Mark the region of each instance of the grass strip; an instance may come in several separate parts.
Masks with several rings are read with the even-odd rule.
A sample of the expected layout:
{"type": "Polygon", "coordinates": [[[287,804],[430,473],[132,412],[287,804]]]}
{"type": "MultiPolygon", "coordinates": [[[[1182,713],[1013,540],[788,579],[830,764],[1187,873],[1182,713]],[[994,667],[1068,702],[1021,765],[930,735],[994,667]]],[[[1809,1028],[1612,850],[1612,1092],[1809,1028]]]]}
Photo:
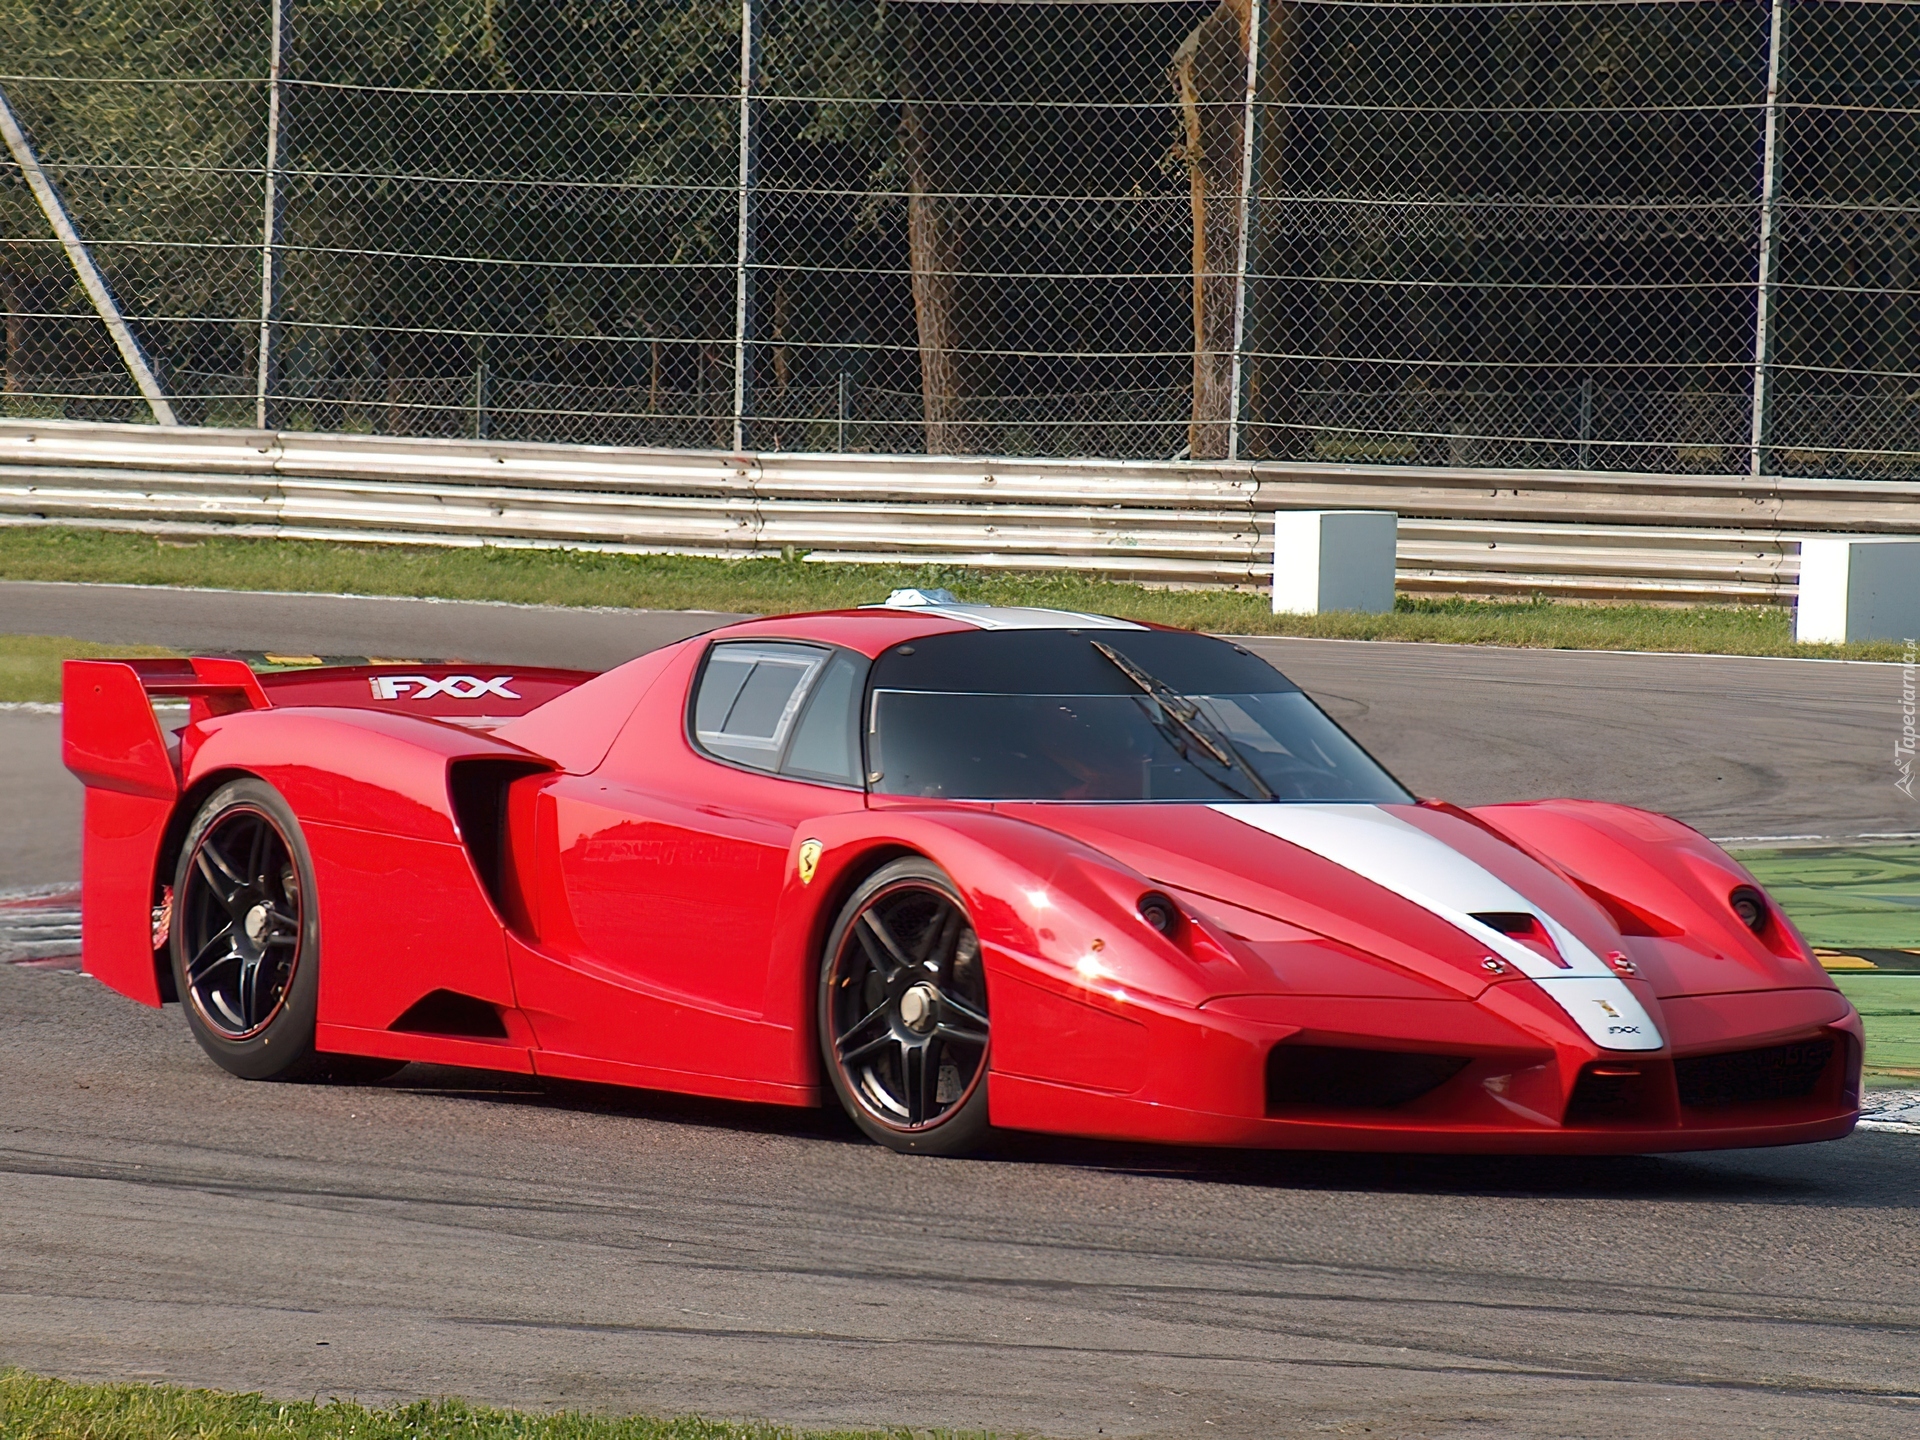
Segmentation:
{"type": "Polygon", "coordinates": [[[1083,610],[1224,633],[1593,649],[1891,660],[1901,653],[1891,641],[1838,646],[1796,646],[1785,607],[1619,605],[1401,597],[1392,613],[1275,616],[1262,593],[1161,589],[1062,572],[1024,574],[926,567],[810,564],[800,557],[727,560],[508,547],[409,547],[215,537],[191,541],[53,526],[0,527],[0,579],[96,582],[510,601],[562,605],[706,610],[760,614],[832,608],[880,600],[895,585],[945,586],[967,601],[1083,610]]]}
{"type": "Polygon", "coordinates": [[[280,1401],[253,1394],[232,1394],[167,1385],[74,1383],[8,1370],[0,1372],[0,1434],[11,1440],[337,1440],[558,1440],[846,1440],[907,1440],[930,1432],[905,1430],[801,1432],[782,1427],[687,1418],[609,1417],[570,1411],[531,1413],[471,1405],[457,1401],[425,1401],[377,1410],[346,1401],[280,1401]]]}
{"type": "Polygon", "coordinates": [[[60,666],[63,659],[116,659],[164,656],[175,653],[158,647],[118,646],[93,643],[68,637],[0,635],[0,703],[40,702],[48,703],[60,700],[60,666]]]}
{"type": "Polygon", "coordinates": [[[1866,1033],[1865,1082],[1868,1089],[1920,1088],[1920,976],[1905,976],[1840,973],[1832,977],[1860,1013],[1866,1033]]]}
{"type": "Polygon", "coordinates": [[[1920,845],[1896,845],[1739,851],[1738,857],[1785,910],[1813,945],[1838,949],[1854,947],[1920,948],[1920,845]]]}
{"type": "MultiPolygon", "coordinates": [[[[1920,844],[1743,851],[1738,856],[1814,945],[1836,949],[1920,947],[1920,844]]],[[[1838,972],[1831,976],[1861,1014],[1866,1034],[1865,1079],[1869,1089],[1920,1087],[1920,975],[1861,972],[1838,972]]]]}

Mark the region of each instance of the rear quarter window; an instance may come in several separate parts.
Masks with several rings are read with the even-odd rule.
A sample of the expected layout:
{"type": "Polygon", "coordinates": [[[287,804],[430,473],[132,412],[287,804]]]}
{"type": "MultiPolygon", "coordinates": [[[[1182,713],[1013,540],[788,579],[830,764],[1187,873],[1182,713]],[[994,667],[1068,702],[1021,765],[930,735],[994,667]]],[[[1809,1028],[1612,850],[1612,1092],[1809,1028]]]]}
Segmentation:
{"type": "Polygon", "coordinates": [[[861,778],[858,732],[858,709],[866,662],[844,651],[801,643],[769,641],[732,641],[713,645],[697,683],[690,716],[695,745],[717,759],[798,778],[858,786],[861,778]]]}

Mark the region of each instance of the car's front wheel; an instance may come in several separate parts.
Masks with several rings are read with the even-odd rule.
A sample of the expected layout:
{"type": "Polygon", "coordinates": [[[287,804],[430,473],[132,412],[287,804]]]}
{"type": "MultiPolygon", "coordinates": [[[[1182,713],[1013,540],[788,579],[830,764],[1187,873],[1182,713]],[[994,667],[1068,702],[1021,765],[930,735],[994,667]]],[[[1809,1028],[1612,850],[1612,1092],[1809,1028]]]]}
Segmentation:
{"type": "Polygon", "coordinates": [[[978,938],[956,886],[942,870],[924,859],[909,856],[880,868],[850,895],[827,939],[820,975],[818,1020],[825,1065],[837,1096],[860,1130],[880,1143],[901,1152],[955,1156],[977,1149],[988,1136],[987,1060],[990,1038],[985,977],[978,938]]]}

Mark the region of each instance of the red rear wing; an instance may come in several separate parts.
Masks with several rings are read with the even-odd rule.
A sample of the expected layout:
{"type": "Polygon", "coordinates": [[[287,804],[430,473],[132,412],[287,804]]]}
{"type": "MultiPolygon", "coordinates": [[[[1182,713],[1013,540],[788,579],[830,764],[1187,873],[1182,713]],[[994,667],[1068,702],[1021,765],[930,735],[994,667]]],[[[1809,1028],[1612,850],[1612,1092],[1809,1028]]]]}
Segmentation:
{"type": "Polygon", "coordinates": [[[594,677],[594,672],[541,668],[519,668],[465,664],[326,667],[263,674],[256,677],[272,707],[317,706],[371,709],[419,716],[484,728],[523,715],[594,677]]]}
{"type": "Polygon", "coordinates": [[[186,699],[190,722],[250,709],[326,706],[388,711],[484,729],[524,714],[593,677],[593,672],[541,668],[517,669],[454,664],[329,667],[258,675],[236,658],[66,661],[63,674],[63,757],[67,767],[91,787],[170,800],[177,792],[177,776],[153,702],[186,699]]]}
{"type": "Polygon", "coordinates": [[[63,761],[88,787],[169,800],[177,794],[178,780],[162,728],[151,704],[154,700],[187,699],[192,720],[248,709],[266,708],[270,703],[252,670],[239,660],[201,658],[110,661],[68,660],[63,667],[63,761]]]}

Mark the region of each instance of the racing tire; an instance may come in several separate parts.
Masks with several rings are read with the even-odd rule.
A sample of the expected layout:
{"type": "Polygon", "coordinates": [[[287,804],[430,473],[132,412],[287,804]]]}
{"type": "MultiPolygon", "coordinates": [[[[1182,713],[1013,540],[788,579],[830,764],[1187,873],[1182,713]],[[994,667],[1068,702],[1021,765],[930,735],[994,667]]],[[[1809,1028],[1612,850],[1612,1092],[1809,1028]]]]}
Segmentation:
{"type": "Polygon", "coordinates": [[[169,946],[175,989],[199,1045],[223,1070],[245,1079],[371,1081],[395,1073],[405,1062],[321,1054],[315,1047],[319,961],[317,889],[310,854],[296,816],[278,792],[262,780],[247,778],[226,783],[207,798],[186,834],[174,877],[169,946]]]}
{"type": "Polygon", "coordinates": [[[829,932],[821,960],[816,1019],[825,1070],[843,1108],[863,1134],[896,1152],[953,1157],[975,1153],[988,1139],[988,1066],[990,1039],[986,981],[978,938],[957,887],[941,868],[920,857],[905,857],[883,866],[854,889],[829,932]]]}

